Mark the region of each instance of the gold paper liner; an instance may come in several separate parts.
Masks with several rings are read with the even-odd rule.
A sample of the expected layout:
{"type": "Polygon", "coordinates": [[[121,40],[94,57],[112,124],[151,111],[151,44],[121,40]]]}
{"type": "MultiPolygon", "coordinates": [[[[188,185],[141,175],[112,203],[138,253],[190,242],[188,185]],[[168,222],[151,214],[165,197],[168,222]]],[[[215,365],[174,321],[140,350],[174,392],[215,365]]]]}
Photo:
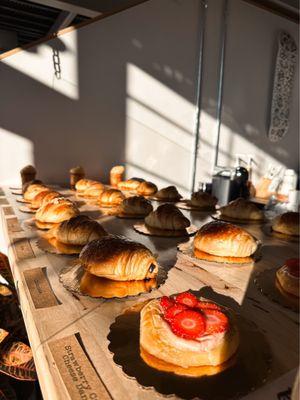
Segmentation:
{"type": "Polygon", "coordinates": [[[287,242],[299,242],[299,236],[291,235],[289,235],[277,232],[272,229],[272,225],[270,224],[269,224],[262,226],[262,228],[261,228],[264,234],[271,237],[286,241],[287,242]]]}
{"type": "Polygon", "coordinates": [[[67,245],[60,243],[53,237],[49,238],[45,237],[39,237],[36,243],[39,248],[44,251],[47,252],[54,254],[59,254],[70,255],[79,254],[84,246],[67,245]]]}
{"type": "Polygon", "coordinates": [[[181,201],[180,201],[175,204],[178,208],[191,211],[204,212],[214,212],[216,209],[217,208],[213,206],[199,207],[188,204],[187,200],[183,200],[181,201]]]}
{"type": "Polygon", "coordinates": [[[236,314],[237,323],[240,333],[240,344],[234,365],[215,375],[198,377],[190,377],[180,376],[173,373],[160,371],[151,367],[144,362],[140,355],[139,335],[140,327],[140,310],[145,303],[138,303],[136,309],[132,308],[116,318],[115,322],[110,327],[110,332],[108,336],[109,344],[108,348],[113,355],[114,362],[122,369],[125,375],[136,380],[145,389],[153,389],[165,396],[174,395],[184,399],[200,398],[204,400],[223,400],[241,397],[263,385],[267,379],[271,366],[271,355],[270,348],[263,334],[259,332],[255,324],[236,314]]]}
{"type": "Polygon", "coordinates": [[[15,190],[11,190],[11,193],[14,195],[19,195],[17,196],[21,195],[22,197],[23,194],[21,189],[19,190],[13,189],[15,190]]]}
{"type": "Polygon", "coordinates": [[[22,203],[30,203],[30,201],[28,201],[23,198],[20,198],[16,199],[17,202],[22,203]]]}
{"type": "Polygon", "coordinates": [[[276,277],[277,268],[271,268],[273,269],[268,269],[261,272],[256,275],[254,279],[254,282],[260,292],[270,299],[272,301],[277,303],[284,307],[296,312],[299,312],[299,298],[297,302],[296,296],[290,295],[283,290],[276,277]]]}
{"type": "Polygon", "coordinates": [[[156,279],[137,281],[121,282],[123,281],[114,281],[104,278],[97,277],[84,271],[81,265],[76,263],[77,264],[70,265],[62,269],[59,276],[59,279],[63,286],[69,291],[74,294],[86,296],[94,298],[122,298],[133,297],[143,293],[147,293],[161,286],[165,281],[167,277],[167,273],[160,265],[156,279]],[[82,279],[84,277],[85,281],[81,287],[82,279]]]}
{"type": "Polygon", "coordinates": [[[26,213],[35,214],[36,212],[36,210],[34,210],[26,206],[20,206],[19,209],[21,212],[26,213]]]}
{"type": "Polygon", "coordinates": [[[192,225],[184,230],[166,230],[154,228],[147,227],[144,223],[138,223],[133,226],[136,231],[140,233],[148,236],[167,237],[179,237],[190,236],[195,235],[199,228],[194,225],[192,225]]]}
{"type": "Polygon", "coordinates": [[[187,242],[181,243],[177,246],[178,251],[188,256],[193,260],[198,261],[204,261],[219,264],[226,266],[233,266],[231,265],[240,266],[250,266],[261,258],[261,244],[258,240],[258,248],[254,254],[250,257],[245,257],[244,259],[241,257],[236,258],[232,257],[224,257],[214,256],[203,252],[203,258],[197,257],[194,255],[193,242],[193,238],[187,242]]]}
{"type": "Polygon", "coordinates": [[[266,223],[267,221],[267,219],[265,218],[261,220],[249,220],[243,219],[233,218],[226,216],[221,215],[220,211],[216,213],[211,215],[212,218],[216,220],[227,222],[234,224],[251,225],[261,225],[266,223]]]}

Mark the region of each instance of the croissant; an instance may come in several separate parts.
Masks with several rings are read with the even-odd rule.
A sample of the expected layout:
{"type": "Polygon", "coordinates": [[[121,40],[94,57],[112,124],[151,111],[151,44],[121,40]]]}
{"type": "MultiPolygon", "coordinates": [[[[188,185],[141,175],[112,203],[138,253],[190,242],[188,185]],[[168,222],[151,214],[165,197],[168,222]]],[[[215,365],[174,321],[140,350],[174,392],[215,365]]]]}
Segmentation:
{"type": "Polygon", "coordinates": [[[260,220],[264,219],[264,215],[263,211],[258,208],[254,203],[247,200],[243,198],[239,198],[232,201],[227,205],[220,208],[221,215],[232,218],[246,220],[260,220]]]}
{"type": "Polygon", "coordinates": [[[79,259],[84,269],[90,273],[97,276],[113,280],[120,281],[138,280],[155,278],[158,272],[158,265],[156,260],[150,250],[143,245],[123,238],[110,236],[90,242],[84,247],[80,254],[79,259]]]}
{"type": "Polygon", "coordinates": [[[190,226],[190,222],[182,213],[177,207],[171,204],[164,204],[159,206],[156,210],[151,212],[145,219],[145,223],[148,227],[169,230],[183,230],[190,226]]]}
{"type": "Polygon", "coordinates": [[[154,183],[145,181],[140,184],[137,189],[137,193],[140,195],[147,196],[155,194],[157,191],[158,190],[156,185],[154,183]]]}
{"type": "Polygon", "coordinates": [[[156,279],[139,280],[127,281],[117,281],[109,279],[103,278],[93,275],[88,272],[84,272],[80,284],[80,290],[82,294],[88,295],[92,297],[100,297],[109,298],[116,297],[120,298],[130,296],[134,296],[144,292],[149,292],[157,286],[156,279]]]}
{"type": "Polygon", "coordinates": [[[40,184],[44,186],[41,180],[33,179],[35,180],[32,180],[23,184],[22,185],[22,192],[24,196],[24,193],[28,190],[30,186],[38,184],[40,184]]]}
{"type": "Polygon", "coordinates": [[[120,210],[121,214],[145,216],[149,214],[153,209],[153,208],[150,201],[145,199],[144,197],[138,196],[131,196],[133,197],[125,198],[120,205],[120,210]]]}
{"type": "Polygon", "coordinates": [[[116,165],[118,166],[114,166],[110,171],[110,182],[111,186],[116,187],[118,187],[118,183],[122,181],[123,175],[125,171],[125,167],[121,165],[116,165]]]}
{"type": "Polygon", "coordinates": [[[221,221],[213,221],[202,226],[197,233],[194,239],[194,251],[197,250],[216,256],[225,257],[235,257],[243,258],[251,256],[257,250],[257,242],[254,237],[240,227],[221,221]]]}
{"type": "Polygon", "coordinates": [[[283,266],[276,271],[276,279],[282,290],[286,295],[290,295],[296,299],[299,298],[299,259],[288,259],[283,266]]]}
{"type": "Polygon", "coordinates": [[[53,191],[49,191],[49,192],[45,194],[46,195],[42,198],[40,207],[43,206],[52,200],[56,198],[63,197],[59,192],[53,191]]]}
{"type": "Polygon", "coordinates": [[[52,234],[56,239],[62,243],[83,246],[87,243],[93,240],[98,239],[102,237],[107,235],[107,233],[102,226],[98,222],[93,220],[86,216],[82,215],[79,215],[64,221],[57,226],[54,227],[49,234],[52,234]]]}
{"type": "Polygon", "coordinates": [[[206,192],[200,191],[192,193],[191,200],[187,201],[189,202],[187,203],[193,206],[201,208],[210,208],[214,207],[217,203],[218,199],[210,194],[206,192]]]}
{"type": "Polygon", "coordinates": [[[99,205],[105,207],[116,206],[120,204],[125,198],[124,194],[119,190],[117,189],[108,189],[103,191],[100,195],[98,199],[99,205]]]}
{"type": "Polygon", "coordinates": [[[129,190],[134,191],[138,189],[139,185],[143,182],[144,182],[144,179],[140,178],[132,178],[125,181],[122,181],[118,183],[118,189],[123,190],[129,190]]]}
{"type": "Polygon", "coordinates": [[[34,185],[30,185],[24,193],[23,195],[24,199],[30,202],[32,201],[35,196],[39,193],[43,191],[48,188],[44,185],[40,184],[32,184],[34,185]]]}
{"type": "Polygon", "coordinates": [[[84,190],[81,194],[83,197],[90,198],[97,198],[105,189],[104,185],[102,183],[98,182],[95,182],[92,184],[84,190]]]}
{"type": "Polygon", "coordinates": [[[45,229],[51,229],[54,225],[69,219],[79,214],[78,208],[71,201],[64,198],[55,198],[49,202],[38,209],[35,216],[35,221],[38,228],[45,229]]]}
{"type": "Polygon", "coordinates": [[[99,183],[98,182],[93,180],[87,179],[80,179],[80,180],[76,182],[75,187],[76,190],[79,194],[82,193],[89,187],[95,183],[99,183]]]}
{"type": "Polygon", "coordinates": [[[272,225],[272,229],[276,232],[282,233],[283,234],[290,235],[299,236],[299,213],[297,212],[287,212],[283,214],[276,217],[273,221],[272,225]]]}
{"type": "Polygon", "coordinates": [[[165,200],[176,201],[183,197],[178,193],[178,192],[175,186],[169,186],[167,187],[162,189],[156,192],[155,197],[159,199],[160,200],[165,200]]]}
{"type": "Polygon", "coordinates": [[[30,208],[35,209],[37,209],[41,207],[41,206],[54,198],[61,197],[61,194],[55,191],[50,190],[52,189],[45,188],[45,190],[38,193],[32,200],[30,206],[30,208]]]}

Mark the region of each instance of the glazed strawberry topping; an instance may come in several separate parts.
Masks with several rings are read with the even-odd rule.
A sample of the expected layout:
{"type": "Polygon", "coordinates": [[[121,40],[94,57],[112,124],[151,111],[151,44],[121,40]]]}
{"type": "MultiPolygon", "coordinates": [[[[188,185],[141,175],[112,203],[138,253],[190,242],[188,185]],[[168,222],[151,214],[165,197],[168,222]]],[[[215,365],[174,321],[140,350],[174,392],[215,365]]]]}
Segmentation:
{"type": "Polygon", "coordinates": [[[170,325],[173,332],[178,336],[189,339],[195,339],[203,335],[205,331],[205,317],[200,313],[196,311],[190,310],[183,310],[174,316],[174,318],[170,321],[170,325]]]}
{"type": "Polygon", "coordinates": [[[206,318],[206,333],[209,334],[220,333],[226,331],[228,328],[228,323],[229,325],[228,319],[226,315],[220,311],[213,309],[207,309],[203,311],[206,318]]]}
{"type": "Polygon", "coordinates": [[[179,303],[187,306],[191,308],[193,308],[197,306],[198,300],[193,294],[188,292],[183,292],[185,293],[179,293],[181,294],[177,295],[175,299],[176,303],[179,303]]]}
{"type": "Polygon", "coordinates": [[[161,298],[160,303],[163,310],[163,317],[169,324],[173,333],[180,337],[193,340],[199,338],[205,334],[207,335],[225,332],[229,329],[229,321],[226,315],[222,311],[221,307],[214,303],[202,301],[198,300],[196,296],[188,292],[184,292],[173,298],[165,296],[161,298]]]}
{"type": "Polygon", "coordinates": [[[296,258],[292,258],[294,259],[288,259],[285,263],[288,269],[288,271],[292,276],[300,278],[299,277],[299,271],[300,267],[299,262],[300,260],[296,258]]]}

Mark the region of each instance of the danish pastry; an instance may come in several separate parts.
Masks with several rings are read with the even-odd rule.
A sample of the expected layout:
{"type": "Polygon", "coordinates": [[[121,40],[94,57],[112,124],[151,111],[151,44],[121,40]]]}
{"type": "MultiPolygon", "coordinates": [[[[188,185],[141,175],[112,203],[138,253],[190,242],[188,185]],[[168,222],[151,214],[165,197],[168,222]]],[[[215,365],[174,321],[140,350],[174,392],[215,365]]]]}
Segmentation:
{"type": "Polygon", "coordinates": [[[145,223],[147,227],[160,229],[165,230],[184,230],[190,226],[190,222],[182,213],[177,207],[172,204],[164,204],[159,206],[156,210],[151,212],[145,219],[145,223]]]}

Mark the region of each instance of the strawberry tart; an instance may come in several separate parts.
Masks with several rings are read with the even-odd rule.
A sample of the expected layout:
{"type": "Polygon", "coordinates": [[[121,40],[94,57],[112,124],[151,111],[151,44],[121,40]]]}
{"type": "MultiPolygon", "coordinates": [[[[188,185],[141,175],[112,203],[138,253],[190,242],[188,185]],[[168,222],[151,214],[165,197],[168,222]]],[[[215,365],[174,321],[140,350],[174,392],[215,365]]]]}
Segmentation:
{"type": "Polygon", "coordinates": [[[239,334],[234,317],[231,311],[212,302],[200,300],[191,293],[185,292],[172,297],[164,297],[150,301],[143,308],[141,312],[140,333],[140,353],[143,360],[152,367],[162,371],[172,372],[179,375],[192,376],[197,377],[216,374],[233,365],[239,344],[239,334]]]}
{"type": "Polygon", "coordinates": [[[299,302],[299,272],[300,266],[299,259],[294,258],[292,259],[288,259],[282,267],[277,270],[276,275],[276,287],[285,298],[293,303],[298,304],[299,302]]]}

